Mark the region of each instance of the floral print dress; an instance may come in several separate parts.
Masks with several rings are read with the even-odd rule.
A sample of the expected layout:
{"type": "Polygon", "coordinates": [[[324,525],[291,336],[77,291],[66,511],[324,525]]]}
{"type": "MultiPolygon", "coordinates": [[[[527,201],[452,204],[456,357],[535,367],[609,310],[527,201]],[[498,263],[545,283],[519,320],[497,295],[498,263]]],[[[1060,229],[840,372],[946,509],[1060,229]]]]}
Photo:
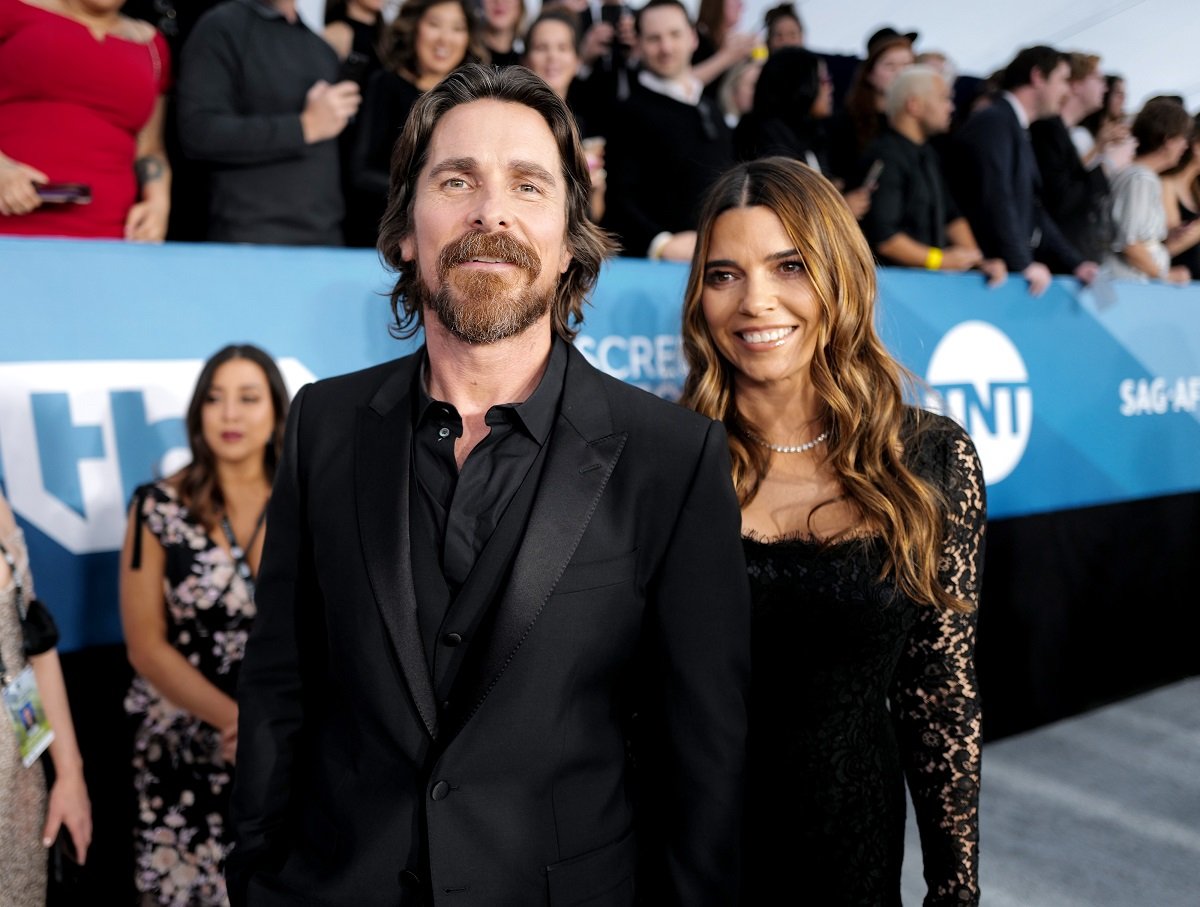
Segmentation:
{"type": "MultiPolygon", "coordinates": [[[[231,831],[227,827],[233,767],[220,757],[220,731],[165,699],[144,677],[135,677],[125,700],[126,711],[140,720],[134,735],[133,765],[138,806],[135,826],[136,888],[164,905],[222,905],[228,903],[222,871],[224,858],[231,844],[231,831]]],[[[160,482],[140,487],[134,497],[137,515],[166,553],[164,587],[168,641],[213,684],[232,697],[235,693],[240,665],[255,612],[254,604],[231,556],[190,513],[170,484],[160,482]]],[[[139,542],[134,545],[133,568],[140,564],[139,542]]]]}

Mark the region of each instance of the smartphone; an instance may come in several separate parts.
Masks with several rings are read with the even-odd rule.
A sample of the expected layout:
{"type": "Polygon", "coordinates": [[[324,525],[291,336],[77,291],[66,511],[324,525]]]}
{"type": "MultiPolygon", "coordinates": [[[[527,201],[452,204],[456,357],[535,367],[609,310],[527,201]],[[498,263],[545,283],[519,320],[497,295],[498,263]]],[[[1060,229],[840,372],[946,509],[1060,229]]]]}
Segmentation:
{"type": "Polygon", "coordinates": [[[623,4],[608,4],[606,3],[601,5],[600,9],[601,21],[609,24],[616,28],[623,15],[627,12],[623,4]]]}
{"type": "Polygon", "coordinates": [[[77,204],[89,204],[93,200],[90,186],[80,183],[48,183],[35,186],[35,191],[44,203],[61,204],[70,203],[77,204]]]}
{"type": "Polygon", "coordinates": [[[862,183],[862,187],[872,192],[877,187],[880,176],[884,168],[884,164],[882,160],[875,160],[870,166],[862,183]]]}
{"type": "Polygon", "coordinates": [[[51,851],[51,864],[50,869],[52,877],[61,889],[65,890],[78,888],[82,877],[82,870],[73,840],[65,826],[62,826],[51,851]]]}
{"type": "Polygon", "coordinates": [[[340,65],[339,79],[343,81],[352,81],[361,84],[370,71],[371,60],[369,56],[360,52],[352,51],[340,65]]]}

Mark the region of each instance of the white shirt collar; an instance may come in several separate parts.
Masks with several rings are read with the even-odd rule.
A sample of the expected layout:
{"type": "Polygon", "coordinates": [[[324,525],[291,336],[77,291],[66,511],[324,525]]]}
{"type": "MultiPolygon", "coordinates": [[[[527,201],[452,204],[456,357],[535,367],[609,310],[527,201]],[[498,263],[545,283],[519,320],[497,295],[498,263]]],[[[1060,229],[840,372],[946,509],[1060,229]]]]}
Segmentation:
{"type": "Polygon", "coordinates": [[[685,82],[663,79],[643,68],[638,74],[638,78],[641,85],[650,90],[663,95],[690,106],[698,106],[703,92],[703,85],[700,80],[690,75],[685,82]]]}
{"type": "Polygon", "coordinates": [[[1025,110],[1013,93],[1006,91],[1002,93],[1004,98],[1011,105],[1017,117],[1020,124],[1023,129],[1028,129],[1030,125],[1029,117],[1025,110]]]}

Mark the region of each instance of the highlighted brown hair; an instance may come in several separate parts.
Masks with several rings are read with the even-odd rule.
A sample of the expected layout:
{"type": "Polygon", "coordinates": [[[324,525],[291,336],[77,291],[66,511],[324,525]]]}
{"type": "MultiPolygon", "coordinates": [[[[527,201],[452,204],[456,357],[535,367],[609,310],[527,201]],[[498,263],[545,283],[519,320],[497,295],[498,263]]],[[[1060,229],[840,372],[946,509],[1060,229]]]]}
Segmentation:
{"type": "Polygon", "coordinates": [[[723,175],[706,195],[683,308],[683,344],[690,371],[684,387],[682,404],[723,423],[727,429],[736,492],[743,507],[755,498],[768,467],[768,454],[748,436],[763,433],[737,411],[733,366],[719,353],[702,310],[703,276],[715,220],[729,209],[763,206],[775,213],[805,266],[821,312],[810,380],[825,408],[824,419],[828,429],[827,460],[841,484],[846,501],[859,512],[859,526],[879,532],[888,547],[883,574],[914,600],[963,611],[971,606],[945,591],[938,577],[946,508],[939,491],[910,469],[904,458],[904,440],[921,430],[920,410],[913,428],[902,391],[912,378],[889,354],[876,334],[874,323],[877,290],[874,259],[859,226],[837,190],[815,170],[790,158],[772,157],[742,164],[723,175]]]}

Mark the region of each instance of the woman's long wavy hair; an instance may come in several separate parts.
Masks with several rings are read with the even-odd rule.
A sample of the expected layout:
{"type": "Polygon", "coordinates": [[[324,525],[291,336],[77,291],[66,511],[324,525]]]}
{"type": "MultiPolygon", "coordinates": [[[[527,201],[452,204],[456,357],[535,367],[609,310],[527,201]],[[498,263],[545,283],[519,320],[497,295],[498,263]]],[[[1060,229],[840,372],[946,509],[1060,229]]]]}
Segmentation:
{"type": "Polygon", "coordinates": [[[464,0],[405,0],[390,27],[384,34],[381,56],[387,69],[399,75],[417,77],[422,74],[418,72],[416,45],[418,27],[421,19],[432,7],[447,3],[454,3],[460,6],[467,22],[468,40],[466,55],[460,65],[475,62],[488,62],[489,55],[482,41],[482,26],[475,6],[464,0]]]}
{"type": "Polygon", "coordinates": [[[233,344],[220,349],[203,366],[186,413],[185,424],[193,461],[170,478],[182,500],[197,519],[209,529],[215,527],[224,511],[224,496],[218,480],[216,458],[203,435],[202,410],[211,391],[216,372],[221,365],[236,359],[245,359],[259,366],[265,375],[274,413],[272,437],[264,449],[264,469],[269,482],[273,481],[282,451],[289,399],[285,382],[274,360],[261,348],[248,344],[233,344]]]}
{"type": "Polygon", "coordinates": [[[829,433],[826,458],[842,487],[845,500],[858,510],[860,525],[878,532],[888,547],[882,578],[891,578],[902,593],[918,601],[964,611],[970,606],[945,591],[938,577],[946,506],[939,492],[906,465],[904,451],[915,430],[907,421],[903,390],[914,380],[886,350],[873,327],[877,289],[874,259],[859,226],[837,190],[814,169],[788,158],[772,157],[742,164],[724,174],[706,195],[683,310],[683,345],[689,368],[681,403],[724,424],[728,433],[735,489],[743,507],[755,498],[768,467],[768,452],[749,438],[764,433],[738,412],[734,381],[735,370],[716,347],[703,312],[704,271],[716,219],[729,209],[763,206],[775,213],[805,265],[820,311],[810,381],[825,408],[824,419],[829,433]]]}

